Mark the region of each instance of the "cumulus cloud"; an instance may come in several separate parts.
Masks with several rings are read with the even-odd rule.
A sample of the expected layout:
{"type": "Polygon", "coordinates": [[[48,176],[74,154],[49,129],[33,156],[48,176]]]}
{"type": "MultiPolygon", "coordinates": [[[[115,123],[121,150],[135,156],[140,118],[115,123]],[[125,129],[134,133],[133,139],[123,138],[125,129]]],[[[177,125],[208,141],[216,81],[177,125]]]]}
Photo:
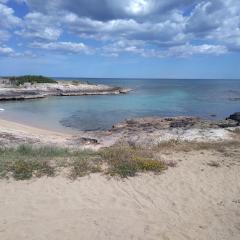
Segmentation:
{"type": "Polygon", "coordinates": [[[91,48],[81,43],[62,41],[61,37],[69,34],[81,41],[81,38],[97,40],[101,46],[96,52],[101,49],[103,55],[117,56],[123,53],[128,53],[154,57],[165,56],[190,56],[196,54],[224,54],[230,51],[240,51],[240,7],[239,0],[120,0],[67,0],[18,0],[18,2],[25,2],[29,8],[29,13],[21,19],[15,16],[13,9],[7,6],[6,0],[0,0],[0,19],[5,19],[0,21],[0,38],[7,40],[9,37],[6,29],[10,29],[21,25],[20,29],[13,31],[21,37],[27,38],[34,42],[30,45],[41,49],[75,53],[89,53],[93,51],[91,48]]]}
{"type": "Polygon", "coordinates": [[[114,0],[101,0],[103,1],[95,0],[53,0],[50,1],[46,0],[25,0],[31,9],[38,11],[49,12],[55,12],[57,8],[59,10],[72,12],[81,17],[89,17],[93,19],[100,20],[107,20],[127,18],[136,17],[145,17],[155,15],[159,15],[165,13],[174,9],[183,7],[184,6],[192,6],[198,0],[161,0],[163,1],[155,0],[114,0]]]}
{"type": "Polygon", "coordinates": [[[52,17],[46,16],[44,14],[38,12],[34,12],[27,14],[24,18],[23,22],[23,26],[21,30],[15,32],[19,35],[30,38],[46,40],[51,40],[49,41],[57,40],[60,36],[62,32],[62,31],[59,25],[55,23],[56,19],[52,17]]]}
{"type": "Polygon", "coordinates": [[[60,52],[64,52],[80,54],[82,53],[89,54],[90,54],[94,51],[83,43],[67,42],[51,42],[47,43],[39,42],[35,42],[31,44],[31,47],[36,48],[48,50],[52,50],[60,52]]]}
{"type": "Polygon", "coordinates": [[[0,30],[0,43],[3,42],[7,41],[10,37],[10,33],[8,31],[4,30],[0,30]]]}
{"type": "Polygon", "coordinates": [[[0,28],[3,29],[8,29],[17,26],[21,23],[21,19],[15,16],[14,14],[14,10],[12,8],[8,7],[5,5],[0,3],[0,28]]]}
{"type": "Polygon", "coordinates": [[[210,44],[195,45],[185,44],[185,45],[173,47],[170,48],[168,52],[168,55],[181,56],[186,56],[198,54],[212,54],[219,55],[227,53],[228,51],[226,47],[221,45],[208,45],[210,44]]]}
{"type": "Polygon", "coordinates": [[[14,50],[13,49],[9,47],[3,46],[1,47],[0,45],[0,56],[10,56],[14,55],[14,50]]]}

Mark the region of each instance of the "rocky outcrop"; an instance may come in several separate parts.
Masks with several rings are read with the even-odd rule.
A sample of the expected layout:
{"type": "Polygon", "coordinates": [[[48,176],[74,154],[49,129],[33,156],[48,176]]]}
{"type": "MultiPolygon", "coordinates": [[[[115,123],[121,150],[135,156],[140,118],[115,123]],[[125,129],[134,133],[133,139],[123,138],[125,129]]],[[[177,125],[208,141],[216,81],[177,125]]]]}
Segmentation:
{"type": "Polygon", "coordinates": [[[214,121],[191,117],[180,116],[178,117],[168,117],[164,118],[156,117],[149,117],[130,119],[126,120],[115,125],[107,131],[100,131],[84,132],[84,136],[87,138],[95,138],[98,142],[98,147],[107,147],[119,142],[127,142],[132,145],[149,146],[157,145],[162,142],[166,142],[170,140],[185,141],[196,141],[200,142],[219,141],[229,140],[234,139],[234,135],[233,130],[239,127],[239,123],[236,121],[231,119],[223,120],[214,120],[214,121]]]}
{"type": "Polygon", "coordinates": [[[221,120],[217,120],[213,121],[201,119],[200,118],[192,117],[179,116],[179,117],[164,118],[154,117],[139,118],[128,120],[126,120],[120,123],[113,126],[111,131],[118,131],[122,129],[134,130],[135,129],[145,129],[149,130],[160,129],[191,129],[196,128],[200,129],[213,128],[213,129],[220,128],[237,127],[238,126],[238,122],[236,120],[237,117],[231,119],[221,120]]]}
{"type": "Polygon", "coordinates": [[[228,117],[227,119],[230,119],[238,122],[239,125],[240,123],[240,112],[237,112],[233,114],[228,117]]]}
{"type": "Polygon", "coordinates": [[[44,98],[48,95],[39,92],[37,91],[11,91],[3,91],[5,90],[1,91],[0,89],[0,100],[4,101],[11,100],[17,100],[34,99],[44,98]]]}
{"type": "MultiPolygon", "coordinates": [[[[32,127],[28,130],[22,130],[29,128],[16,127],[16,124],[10,125],[6,127],[6,122],[0,125],[0,144],[3,146],[13,146],[24,143],[60,146],[75,148],[86,148],[97,149],[111,146],[119,142],[126,142],[134,146],[148,146],[150,147],[158,145],[163,142],[173,141],[185,141],[204,142],[233,140],[239,137],[239,131],[234,131],[239,128],[239,122],[231,119],[216,121],[205,120],[194,117],[174,117],[168,118],[150,117],[125,120],[125,121],[115,125],[110,129],[105,131],[83,131],[79,132],[74,135],[70,134],[51,133],[50,131],[45,132],[44,130],[36,129],[32,133],[32,127]]],[[[238,119],[239,114],[233,114],[233,119],[238,119]]]]}
{"type": "Polygon", "coordinates": [[[60,81],[57,83],[29,84],[29,83],[22,85],[19,87],[10,85],[5,82],[0,82],[0,100],[15,100],[34,99],[43,98],[49,96],[72,96],[93,95],[98,95],[119,94],[123,94],[132,90],[119,87],[116,87],[104,85],[99,85],[83,83],[79,82],[78,84],[70,82],[64,81],[60,81]]]}

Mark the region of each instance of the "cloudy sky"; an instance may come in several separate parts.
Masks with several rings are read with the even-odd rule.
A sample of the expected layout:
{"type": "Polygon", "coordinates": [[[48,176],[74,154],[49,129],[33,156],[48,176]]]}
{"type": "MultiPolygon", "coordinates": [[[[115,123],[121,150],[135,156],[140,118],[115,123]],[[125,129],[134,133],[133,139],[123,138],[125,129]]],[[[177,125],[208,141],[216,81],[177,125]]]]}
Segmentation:
{"type": "Polygon", "coordinates": [[[0,75],[33,74],[41,74],[53,76],[92,77],[131,77],[180,78],[240,78],[240,0],[50,0],[0,0],[0,75]]]}

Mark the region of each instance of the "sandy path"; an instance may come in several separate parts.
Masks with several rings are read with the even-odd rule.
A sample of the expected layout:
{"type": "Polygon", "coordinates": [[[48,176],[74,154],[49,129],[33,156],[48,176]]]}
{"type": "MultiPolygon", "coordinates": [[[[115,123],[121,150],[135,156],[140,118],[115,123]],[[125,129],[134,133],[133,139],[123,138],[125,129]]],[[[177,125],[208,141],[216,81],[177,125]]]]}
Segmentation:
{"type": "Polygon", "coordinates": [[[240,240],[240,172],[239,159],[228,159],[222,155],[211,152],[199,153],[193,152],[186,155],[179,154],[174,158],[181,160],[176,168],[171,168],[160,176],[145,174],[125,181],[113,179],[108,180],[105,176],[101,176],[97,174],[82,178],[72,182],[63,177],[45,178],[29,181],[15,182],[0,181],[0,239],[9,240],[44,240],[49,239],[53,240],[98,239],[102,240],[113,239],[142,239],[181,240],[185,239],[204,240],[240,240]],[[217,168],[208,166],[205,161],[217,160],[221,162],[221,167],[217,168]]]}

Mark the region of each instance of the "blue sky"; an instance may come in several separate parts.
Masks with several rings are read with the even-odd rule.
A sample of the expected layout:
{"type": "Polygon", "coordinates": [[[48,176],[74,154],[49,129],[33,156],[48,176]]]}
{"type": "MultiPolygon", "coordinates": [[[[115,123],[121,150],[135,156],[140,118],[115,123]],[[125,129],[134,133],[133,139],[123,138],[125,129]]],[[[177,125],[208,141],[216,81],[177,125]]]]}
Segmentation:
{"type": "Polygon", "coordinates": [[[41,74],[51,76],[90,77],[119,77],[184,78],[240,78],[240,5],[239,0],[124,0],[28,0],[0,0],[0,75],[41,74]]]}

